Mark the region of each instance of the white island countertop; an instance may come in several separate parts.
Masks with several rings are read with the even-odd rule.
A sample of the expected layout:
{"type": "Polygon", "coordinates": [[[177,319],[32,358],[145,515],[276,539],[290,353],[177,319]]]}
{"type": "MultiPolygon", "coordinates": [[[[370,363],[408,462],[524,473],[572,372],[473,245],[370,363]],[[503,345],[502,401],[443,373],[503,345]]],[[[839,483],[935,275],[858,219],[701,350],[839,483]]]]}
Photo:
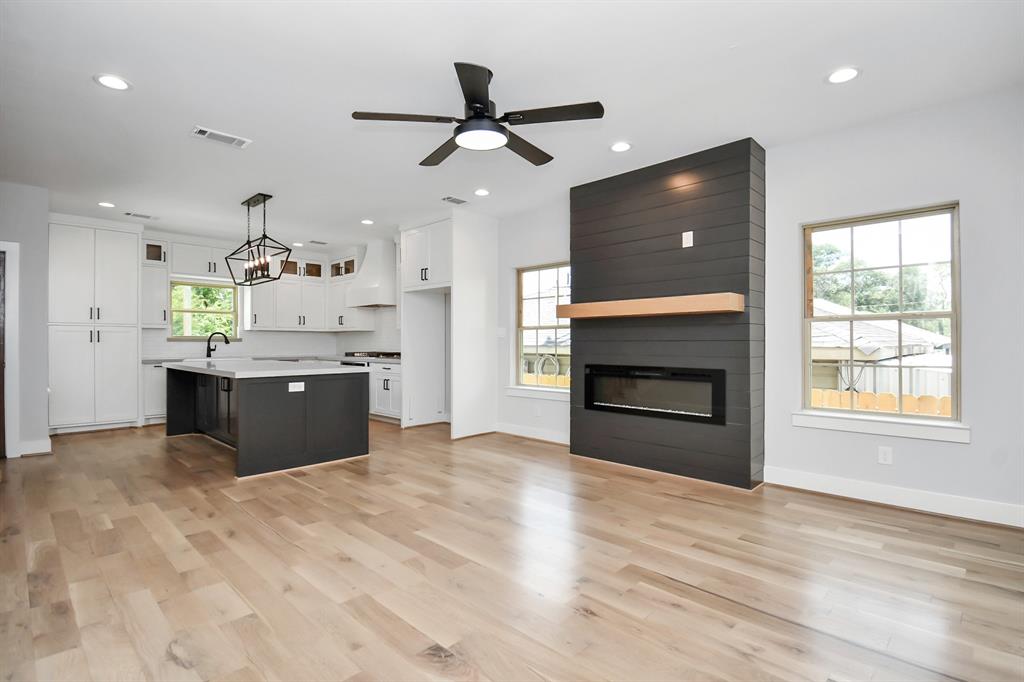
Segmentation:
{"type": "Polygon", "coordinates": [[[223,359],[199,359],[176,362],[164,363],[164,369],[185,371],[234,379],[281,377],[338,374],[369,373],[369,367],[343,366],[337,362],[317,361],[303,361],[299,362],[275,360],[257,360],[233,358],[223,359]]]}

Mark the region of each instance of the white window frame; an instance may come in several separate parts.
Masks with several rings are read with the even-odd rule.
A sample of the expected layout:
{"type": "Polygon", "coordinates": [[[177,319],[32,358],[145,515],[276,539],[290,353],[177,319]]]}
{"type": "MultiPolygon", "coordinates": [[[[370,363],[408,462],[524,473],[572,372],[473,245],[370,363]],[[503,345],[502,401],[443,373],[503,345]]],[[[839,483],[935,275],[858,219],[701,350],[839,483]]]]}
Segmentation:
{"type": "MultiPolygon", "coordinates": [[[[904,424],[932,424],[938,426],[959,424],[962,415],[961,376],[962,357],[960,293],[959,202],[952,202],[919,208],[868,215],[833,221],[802,224],[804,283],[802,297],[802,410],[826,415],[830,418],[863,420],[867,418],[904,424]],[[951,216],[951,246],[950,257],[951,307],[949,311],[925,312],[865,313],[855,314],[852,300],[850,315],[813,316],[813,285],[814,277],[811,247],[811,234],[816,231],[877,223],[947,213],[951,216]],[[812,405],[811,323],[824,321],[849,322],[880,320],[905,320],[949,318],[951,326],[951,416],[902,413],[903,379],[902,363],[896,366],[898,380],[897,411],[892,413],[851,408],[832,408],[812,405]]],[[[856,296],[853,264],[855,256],[851,245],[850,261],[851,283],[851,298],[856,296]]],[[[902,350],[902,324],[897,324],[897,345],[902,350]]],[[[901,273],[904,266],[901,252],[898,266],[901,273]]],[[[900,279],[900,297],[902,300],[902,273],[900,279]]]]}
{"type": "Polygon", "coordinates": [[[554,396],[568,395],[570,387],[549,386],[522,383],[522,339],[523,331],[527,329],[536,330],[555,330],[564,329],[571,329],[571,325],[544,325],[524,327],[522,317],[522,302],[523,298],[522,283],[523,273],[567,267],[571,266],[567,260],[539,265],[520,267],[515,270],[516,283],[515,312],[515,330],[516,338],[514,346],[513,367],[513,385],[508,388],[514,394],[520,389],[534,393],[551,392],[554,396]]]}
{"type": "Polygon", "coordinates": [[[180,279],[175,279],[170,281],[167,289],[169,318],[168,323],[168,341],[204,341],[208,338],[204,336],[174,336],[173,331],[173,317],[175,313],[216,314],[228,315],[229,313],[204,309],[174,309],[171,303],[173,298],[172,294],[174,286],[186,286],[224,288],[229,288],[233,290],[233,308],[230,314],[233,320],[233,335],[229,336],[230,341],[239,341],[240,302],[239,287],[221,282],[180,279]]]}

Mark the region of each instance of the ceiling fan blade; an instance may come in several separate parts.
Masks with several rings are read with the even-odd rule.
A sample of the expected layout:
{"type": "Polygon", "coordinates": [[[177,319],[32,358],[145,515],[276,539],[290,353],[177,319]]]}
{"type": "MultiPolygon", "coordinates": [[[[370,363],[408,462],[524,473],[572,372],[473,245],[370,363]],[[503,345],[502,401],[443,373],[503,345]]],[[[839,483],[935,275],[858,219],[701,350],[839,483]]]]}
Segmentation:
{"type": "Polygon", "coordinates": [[[452,123],[461,122],[461,119],[447,116],[422,115],[412,114],[367,112],[356,111],[352,113],[352,119],[363,120],[390,121],[417,122],[436,123],[452,123]]]}
{"type": "Polygon", "coordinates": [[[604,114],[604,107],[599,101],[586,103],[508,112],[499,120],[507,122],[511,125],[518,125],[602,118],[604,114]]]}
{"type": "Polygon", "coordinates": [[[551,161],[553,157],[516,134],[509,131],[507,148],[537,166],[545,164],[551,161]]]}
{"type": "Polygon", "coordinates": [[[454,137],[452,137],[421,161],[419,165],[424,166],[436,166],[449,157],[458,147],[454,137]]]}
{"type": "Polygon", "coordinates": [[[473,107],[480,108],[485,112],[489,111],[489,84],[493,74],[488,68],[474,64],[458,62],[454,64],[467,107],[473,107]]]}

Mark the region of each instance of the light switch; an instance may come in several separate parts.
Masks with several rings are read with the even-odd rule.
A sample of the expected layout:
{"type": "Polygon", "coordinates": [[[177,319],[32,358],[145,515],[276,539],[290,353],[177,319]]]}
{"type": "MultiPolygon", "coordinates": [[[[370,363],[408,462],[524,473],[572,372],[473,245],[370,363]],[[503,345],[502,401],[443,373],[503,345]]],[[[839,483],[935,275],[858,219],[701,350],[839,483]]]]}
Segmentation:
{"type": "Polygon", "coordinates": [[[304,392],[304,382],[288,382],[288,392],[304,392]]]}
{"type": "Polygon", "coordinates": [[[687,231],[682,233],[682,248],[689,248],[693,246],[693,231],[687,231]]]}

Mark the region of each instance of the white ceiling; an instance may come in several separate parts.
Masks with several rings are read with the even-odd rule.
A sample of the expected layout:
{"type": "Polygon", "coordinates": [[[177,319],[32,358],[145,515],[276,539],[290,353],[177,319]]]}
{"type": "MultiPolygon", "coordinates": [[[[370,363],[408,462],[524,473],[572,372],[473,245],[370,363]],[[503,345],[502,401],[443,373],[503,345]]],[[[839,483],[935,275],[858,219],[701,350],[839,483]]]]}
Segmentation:
{"type": "Polygon", "coordinates": [[[0,179],[49,187],[54,211],[116,219],[126,209],[157,215],[157,229],[236,238],[244,226],[241,200],[257,191],[269,192],[271,233],[289,241],[319,238],[334,245],[362,241],[439,212],[443,195],[463,197],[479,210],[499,217],[551,201],[569,187],[750,135],[767,147],[899,112],[1024,81],[1024,2],[621,2],[581,3],[29,2],[6,0],[0,4],[0,179]],[[537,169],[507,150],[456,153],[438,168],[419,167],[417,162],[451,135],[449,125],[357,122],[349,117],[354,109],[461,116],[461,97],[452,61],[483,63],[496,73],[490,89],[499,111],[598,100],[607,108],[604,120],[517,127],[517,132],[556,157],[537,169]],[[188,136],[196,124],[254,139],[249,149],[237,150],[188,136]],[[135,85],[126,93],[95,86],[94,73],[121,74],[135,85]],[[857,64],[863,76],[836,87],[823,82],[830,69],[857,64]],[[613,154],[607,146],[623,138],[635,145],[629,153],[613,154]],[[472,195],[478,186],[492,190],[485,200],[472,195]],[[100,209],[97,201],[113,201],[118,209],[100,209]],[[359,224],[363,216],[378,222],[370,229],[359,224]]]}

